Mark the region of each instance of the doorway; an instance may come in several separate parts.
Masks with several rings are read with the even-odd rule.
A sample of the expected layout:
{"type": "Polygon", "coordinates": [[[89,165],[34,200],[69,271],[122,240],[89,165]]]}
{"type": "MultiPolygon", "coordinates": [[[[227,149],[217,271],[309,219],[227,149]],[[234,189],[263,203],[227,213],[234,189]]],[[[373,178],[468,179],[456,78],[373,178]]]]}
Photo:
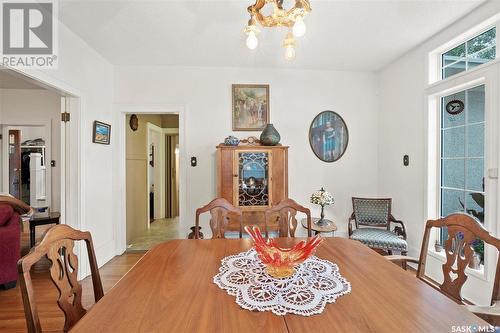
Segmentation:
{"type": "Polygon", "coordinates": [[[169,239],[179,238],[179,194],[180,190],[179,165],[179,114],[127,114],[125,118],[125,138],[126,210],[126,233],[127,251],[138,251],[147,250],[154,245],[169,239]]]}
{"type": "MultiPolygon", "coordinates": [[[[65,175],[61,167],[64,165],[62,147],[66,147],[66,123],[61,121],[61,113],[66,105],[62,102],[66,99],[59,92],[51,91],[42,87],[25,83],[21,86],[11,81],[13,85],[3,86],[0,90],[0,112],[2,121],[0,123],[0,182],[2,192],[8,193],[33,207],[35,215],[39,217],[50,212],[55,212],[61,216],[61,203],[66,201],[62,198],[65,192],[61,188],[64,184],[65,175]]],[[[1,71],[0,76],[9,75],[1,71]]]]}
{"type": "MultiPolygon", "coordinates": [[[[4,153],[1,159],[5,160],[3,171],[3,177],[8,185],[8,189],[8,193],[23,201],[32,207],[38,212],[44,211],[51,208],[56,211],[59,211],[60,203],[60,195],[59,182],[53,186],[52,179],[60,179],[61,175],[59,170],[50,170],[50,162],[53,161],[60,160],[59,154],[55,153],[52,156],[51,141],[51,132],[49,127],[44,125],[22,126],[18,126],[2,125],[2,137],[6,137],[4,153]],[[49,161],[49,167],[46,165],[49,161]]],[[[54,134],[54,141],[60,141],[59,133],[54,134]]],[[[5,185],[3,191],[7,190],[5,185]]]]}
{"type": "MultiPolygon", "coordinates": [[[[0,188],[3,193],[8,193],[24,201],[34,208],[34,215],[41,219],[58,215],[60,224],[68,224],[76,228],[81,228],[80,189],[78,182],[69,182],[70,179],[80,178],[79,168],[81,147],[77,144],[79,140],[79,125],[80,99],[68,91],[57,88],[58,83],[54,80],[52,84],[30,77],[11,69],[0,68],[0,188]],[[71,109],[73,118],[73,122],[62,121],[62,114],[69,114],[71,109]]],[[[21,254],[27,253],[31,245],[30,230],[27,219],[24,223],[23,234],[21,238],[21,254]]],[[[51,225],[36,226],[34,237],[35,244],[51,225]]]]}

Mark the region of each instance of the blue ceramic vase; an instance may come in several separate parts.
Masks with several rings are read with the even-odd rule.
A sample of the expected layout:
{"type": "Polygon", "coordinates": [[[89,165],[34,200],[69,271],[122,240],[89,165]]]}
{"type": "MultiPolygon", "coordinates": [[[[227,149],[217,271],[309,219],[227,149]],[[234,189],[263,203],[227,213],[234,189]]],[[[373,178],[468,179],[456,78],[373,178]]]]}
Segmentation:
{"type": "Polygon", "coordinates": [[[260,136],[260,142],[262,145],[269,146],[274,146],[278,144],[280,140],[280,135],[273,125],[274,124],[267,124],[260,136]]]}
{"type": "Polygon", "coordinates": [[[238,146],[240,141],[239,139],[233,136],[228,136],[230,137],[225,138],[224,143],[225,145],[230,146],[238,146]]]}

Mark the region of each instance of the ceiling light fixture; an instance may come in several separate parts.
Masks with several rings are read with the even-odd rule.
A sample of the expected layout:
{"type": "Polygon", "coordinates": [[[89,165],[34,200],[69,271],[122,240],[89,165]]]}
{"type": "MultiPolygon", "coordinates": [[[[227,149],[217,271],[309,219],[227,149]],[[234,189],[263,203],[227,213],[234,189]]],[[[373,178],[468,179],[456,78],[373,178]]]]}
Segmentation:
{"type": "Polygon", "coordinates": [[[283,44],[284,49],[285,47],[285,59],[290,61],[294,59],[295,57],[295,51],[296,43],[293,35],[292,32],[288,32],[287,36],[284,41],[283,44]]]}
{"type": "Polygon", "coordinates": [[[260,31],[256,26],[256,24],[255,19],[251,18],[248,22],[248,24],[244,31],[247,35],[246,44],[248,48],[252,50],[256,48],[258,45],[258,40],[257,36],[260,32],[260,31]]]}
{"type": "Polygon", "coordinates": [[[295,56],[295,50],[296,44],[295,37],[302,37],[306,31],[306,26],[304,22],[304,18],[311,10],[309,0],[295,0],[295,5],[291,8],[287,10],[283,8],[283,0],[256,0],[255,4],[248,7],[248,11],[251,17],[244,31],[247,36],[246,44],[249,49],[255,49],[258,45],[258,40],[257,35],[261,32],[257,27],[257,22],[263,27],[285,27],[289,30],[283,43],[285,50],[285,59],[292,60],[295,56]],[[270,15],[264,16],[261,11],[267,3],[273,6],[273,11],[270,15]]]}

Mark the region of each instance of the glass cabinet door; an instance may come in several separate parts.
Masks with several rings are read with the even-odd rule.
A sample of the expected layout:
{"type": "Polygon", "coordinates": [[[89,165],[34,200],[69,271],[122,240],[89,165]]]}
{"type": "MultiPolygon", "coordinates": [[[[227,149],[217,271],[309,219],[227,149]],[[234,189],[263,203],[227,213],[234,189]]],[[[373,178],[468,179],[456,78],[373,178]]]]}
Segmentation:
{"type": "Polygon", "coordinates": [[[237,187],[238,199],[238,206],[269,206],[270,201],[269,194],[269,152],[263,151],[246,151],[246,152],[237,152],[238,174],[238,183],[237,187]]]}

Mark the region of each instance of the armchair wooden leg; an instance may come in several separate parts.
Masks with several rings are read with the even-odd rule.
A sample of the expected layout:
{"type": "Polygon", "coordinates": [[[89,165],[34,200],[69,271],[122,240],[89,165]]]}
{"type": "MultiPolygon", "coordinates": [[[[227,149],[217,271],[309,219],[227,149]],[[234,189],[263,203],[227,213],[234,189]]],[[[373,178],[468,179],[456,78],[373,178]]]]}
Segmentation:
{"type": "MultiPolygon", "coordinates": [[[[403,260],[405,261],[402,261],[402,268],[405,270],[407,270],[407,261],[403,260]]],[[[407,251],[401,251],[401,255],[403,256],[407,256],[407,251]]]]}

